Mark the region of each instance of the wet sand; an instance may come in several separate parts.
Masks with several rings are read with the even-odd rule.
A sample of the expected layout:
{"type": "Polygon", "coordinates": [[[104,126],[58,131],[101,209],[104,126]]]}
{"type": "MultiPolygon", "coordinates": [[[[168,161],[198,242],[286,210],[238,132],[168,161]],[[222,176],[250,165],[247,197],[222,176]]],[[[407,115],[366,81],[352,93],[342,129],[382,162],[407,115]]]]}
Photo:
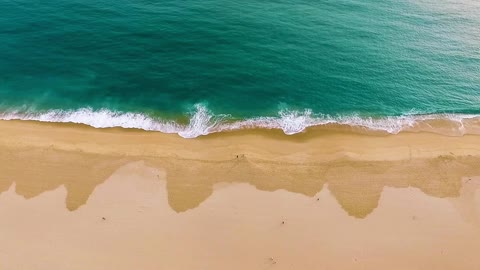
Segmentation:
{"type": "Polygon", "coordinates": [[[477,254],[480,249],[480,136],[451,137],[426,133],[403,133],[391,136],[320,130],[288,137],[276,131],[244,131],[214,135],[188,140],[171,135],[133,130],[109,129],[100,130],[77,125],[40,123],[19,121],[0,121],[0,249],[0,269],[480,269],[480,259],[477,254]]]}

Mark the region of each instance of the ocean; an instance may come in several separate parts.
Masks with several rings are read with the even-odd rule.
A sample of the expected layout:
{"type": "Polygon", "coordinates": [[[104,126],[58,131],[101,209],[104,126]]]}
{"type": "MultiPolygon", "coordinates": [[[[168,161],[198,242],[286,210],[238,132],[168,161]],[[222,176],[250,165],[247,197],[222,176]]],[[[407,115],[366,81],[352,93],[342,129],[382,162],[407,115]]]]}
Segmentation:
{"type": "Polygon", "coordinates": [[[161,1],[141,0],[5,0],[0,3],[0,118],[80,123],[99,128],[114,127],[135,128],[177,134],[186,138],[239,129],[254,128],[282,129],[288,135],[305,132],[312,126],[342,125],[394,133],[405,130],[435,128],[438,121],[459,136],[480,129],[480,0],[268,0],[165,0],[161,1]]]}

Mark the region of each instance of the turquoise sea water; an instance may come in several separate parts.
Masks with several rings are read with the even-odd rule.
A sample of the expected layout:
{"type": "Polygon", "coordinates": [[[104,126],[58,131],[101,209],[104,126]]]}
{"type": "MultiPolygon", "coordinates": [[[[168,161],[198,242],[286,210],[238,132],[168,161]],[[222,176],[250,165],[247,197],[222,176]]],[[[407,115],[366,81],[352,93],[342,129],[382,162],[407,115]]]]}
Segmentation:
{"type": "Polygon", "coordinates": [[[458,121],[480,115],[480,2],[473,0],[272,0],[163,0],[99,0],[6,0],[0,2],[0,106],[2,118],[84,123],[97,127],[123,126],[178,133],[187,138],[222,130],[251,127],[280,128],[288,134],[300,132],[307,126],[336,122],[395,132],[426,118],[450,118],[458,121]]]}

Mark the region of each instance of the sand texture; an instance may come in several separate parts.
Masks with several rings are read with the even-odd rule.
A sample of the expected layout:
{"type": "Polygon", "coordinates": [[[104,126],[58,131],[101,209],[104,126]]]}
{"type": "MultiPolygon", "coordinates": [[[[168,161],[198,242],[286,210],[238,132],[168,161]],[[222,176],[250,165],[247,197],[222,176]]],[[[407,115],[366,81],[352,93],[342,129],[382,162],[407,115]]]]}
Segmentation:
{"type": "Polygon", "coordinates": [[[95,129],[78,125],[41,123],[22,121],[0,121],[0,269],[325,269],[480,269],[480,136],[472,135],[457,137],[426,133],[403,133],[396,135],[362,134],[339,130],[311,130],[303,135],[287,136],[275,131],[250,130],[211,135],[189,140],[172,135],[134,130],[110,129],[95,129]]]}

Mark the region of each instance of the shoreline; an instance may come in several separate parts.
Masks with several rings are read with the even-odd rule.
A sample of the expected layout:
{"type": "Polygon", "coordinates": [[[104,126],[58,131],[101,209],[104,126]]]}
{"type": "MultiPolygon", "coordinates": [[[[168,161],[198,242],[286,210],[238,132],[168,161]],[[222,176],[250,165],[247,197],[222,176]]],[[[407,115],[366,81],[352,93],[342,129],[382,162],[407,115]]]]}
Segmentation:
{"type": "Polygon", "coordinates": [[[345,159],[370,161],[401,160],[416,158],[432,158],[442,156],[480,156],[480,135],[448,136],[425,132],[407,132],[395,134],[370,133],[366,134],[351,132],[347,130],[333,130],[313,129],[309,132],[292,135],[285,135],[279,130],[266,130],[262,129],[233,131],[222,133],[216,133],[192,139],[181,138],[177,135],[135,129],[113,128],[98,129],[86,125],[69,123],[52,123],[18,120],[0,120],[0,128],[2,132],[0,139],[0,145],[21,148],[38,147],[69,151],[79,151],[87,153],[128,156],[173,157],[183,159],[230,160],[239,155],[266,161],[279,161],[293,163],[303,163],[307,160],[311,163],[345,159]],[[304,157],[297,158],[299,154],[304,157]]]}
{"type": "MultiPolygon", "coordinates": [[[[119,167],[134,162],[143,162],[147,165],[167,172],[169,186],[178,187],[178,200],[185,203],[171,202],[171,207],[181,212],[196,206],[211,195],[213,186],[220,183],[248,183],[260,189],[274,190],[283,189],[311,196],[322,190],[322,186],[332,183],[347,184],[347,189],[355,190],[358,184],[371,188],[378,202],[383,187],[390,186],[396,187],[413,186],[428,194],[440,197],[455,197],[466,178],[480,175],[480,136],[472,135],[453,137],[427,133],[405,133],[394,135],[378,135],[320,131],[287,136],[278,131],[250,130],[219,134],[192,139],[184,139],[173,134],[119,129],[99,129],[73,124],[64,124],[21,121],[0,121],[0,150],[0,165],[8,178],[1,183],[0,192],[8,189],[21,175],[26,191],[20,191],[27,199],[45,191],[44,185],[61,186],[73,186],[72,197],[78,198],[67,202],[67,209],[74,210],[86,203],[91,192],[119,167]],[[195,199],[183,194],[187,186],[198,186],[201,192],[195,199]],[[28,177],[22,175],[25,162],[34,166],[28,177]],[[62,172],[74,178],[67,181],[62,178],[62,172]],[[82,165],[76,169],[73,164],[82,165]]],[[[375,208],[361,210],[368,214],[375,208]]]]}
{"type": "Polygon", "coordinates": [[[130,269],[134,266],[153,270],[163,266],[169,269],[289,269],[293,266],[302,269],[332,268],[350,270],[362,268],[373,269],[477,269],[480,265],[476,251],[480,245],[480,136],[472,135],[453,137],[428,133],[403,133],[395,135],[377,135],[321,130],[288,136],[279,131],[249,130],[211,135],[194,139],[185,139],[173,134],[120,129],[99,129],[73,124],[44,123],[23,121],[0,121],[0,211],[3,215],[0,230],[5,233],[1,236],[0,268],[61,269],[68,266],[72,269],[130,269]]]}
{"type": "Polygon", "coordinates": [[[98,129],[111,128],[138,129],[139,130],[160,132],[168,134],[176,134],[184,138],[195,138],[218,133],[238,132],[244,130],[281,130],[286,135],[300,134],[314,130],[335,131],[343,131],[362,134],[397,134],[407,132],[427,132],[449,136],[480,135],[480,114],[451,113],[423,114],[409,114],[393,116],[371,116],[365,115],[361,116],[356,114],[335,117],[321,114],[313,114],[310,110],[298,111],[280,110],[276,116],[253,117],[244,119],[232,117],[228,115],[214,115],[204,106],[200,104],[195,104],[195,111],[176,119],[163,119],[137,112],[119,112],[106,109],[94,110],[90,108],[83,108],[75,110],[51,110],[40,113],[11,111],[0,113],[0,121],[7,121],[11,120],[34,121],[50,123],[71,123],[90,126],[98,129]]]}

